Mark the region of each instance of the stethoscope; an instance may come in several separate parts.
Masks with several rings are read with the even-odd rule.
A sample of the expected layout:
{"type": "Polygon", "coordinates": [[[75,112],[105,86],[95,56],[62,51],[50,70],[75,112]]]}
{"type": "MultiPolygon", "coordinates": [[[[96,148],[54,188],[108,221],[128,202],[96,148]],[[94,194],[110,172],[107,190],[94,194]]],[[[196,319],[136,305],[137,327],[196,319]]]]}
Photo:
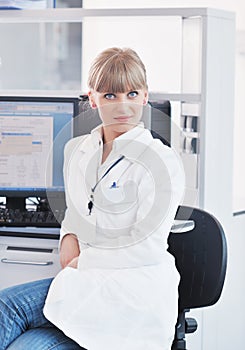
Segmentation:
{"type": "Polygon", "coordinates": [[[95,185],[91,188],[90,201],[89,200],[88,205],[89,214],[90,216],[92,211],[94,200],[94,194],[95,190],[98,185],[108,174],[121,160],[125,158],[125,156],[123,155],[113,163],[105,172],[100,178],[95,185]]]}

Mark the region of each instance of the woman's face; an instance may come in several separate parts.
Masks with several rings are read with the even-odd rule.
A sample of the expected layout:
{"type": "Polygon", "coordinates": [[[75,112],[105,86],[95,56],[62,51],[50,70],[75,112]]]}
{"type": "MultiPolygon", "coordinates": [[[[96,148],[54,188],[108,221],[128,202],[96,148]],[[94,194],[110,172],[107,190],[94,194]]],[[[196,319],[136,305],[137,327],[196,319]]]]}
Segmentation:
{"type": "Polygon", "coordinates": [[[138,124],[142,116],[143,109],[143,105],[147,104],[148,98],[148,93],[146,89],[139,89],[137,90],[130,90],[123,93],[114,93],[108,92],[104,93],[100,93],[96,91],[92,91],[89,93],[90,101],[92,108],[98,108],[99,114],[101,119],[103,123],[103,127],[108,131],[120,134],[125,132],[131,129],[138,124]]]}

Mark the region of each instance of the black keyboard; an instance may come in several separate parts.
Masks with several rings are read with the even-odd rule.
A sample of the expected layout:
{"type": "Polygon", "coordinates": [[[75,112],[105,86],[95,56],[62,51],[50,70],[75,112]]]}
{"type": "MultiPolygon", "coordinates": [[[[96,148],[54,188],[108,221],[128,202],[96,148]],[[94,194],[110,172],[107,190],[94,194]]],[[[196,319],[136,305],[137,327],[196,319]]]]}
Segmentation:
{"type": "Polygon", "coordinates": [[[0,208],[0,226],[15,227],[23,227],[27,226],[42,227],[54,227],[59,228],[62,221],[64,217],[65,210],[58,210],[53,213],[52,211],[38,211],[28,210],[22,211],[18,209],[6,209],[0,208]]]}

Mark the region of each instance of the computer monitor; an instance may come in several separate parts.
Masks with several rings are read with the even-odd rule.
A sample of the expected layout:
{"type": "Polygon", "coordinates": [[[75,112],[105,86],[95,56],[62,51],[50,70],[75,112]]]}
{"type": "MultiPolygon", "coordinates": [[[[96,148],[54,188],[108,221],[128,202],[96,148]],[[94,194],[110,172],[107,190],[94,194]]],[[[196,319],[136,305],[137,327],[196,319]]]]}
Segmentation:
{"type": "Polygon", "coordinates": [[[13,208],[25,209],[25,201],[27,197],[36,197],[47,198],[47,192],[52,196],[64,197],[63,167],[63,153],[64,147],[67,141],[74,136],[74,132],[73,121],[78,112],[79,99],[68,97],[34,97],[0,96],[0,197],[6,197],[6,207],[13,208]]]}

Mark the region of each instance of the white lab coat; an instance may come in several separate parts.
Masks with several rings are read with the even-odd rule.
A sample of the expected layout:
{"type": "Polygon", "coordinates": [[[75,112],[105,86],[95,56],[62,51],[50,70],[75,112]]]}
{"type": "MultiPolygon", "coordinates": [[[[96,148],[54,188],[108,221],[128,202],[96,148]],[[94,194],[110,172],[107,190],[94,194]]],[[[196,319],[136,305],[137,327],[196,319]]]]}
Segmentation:
{"type": "Polygon", "coordinates": [[[184,185],[184,175],[180,160],[171,148],[165,146],[158,140],[153,139],[149,131],[141,124],[114,140],[112,150],[106,161],[101,165],[102,150],[101,127],[96,128],[91,134],[72,139],[66,146],[65,153],[64,174],[66,191],[67,211],[61,230],[61,239],[66,234],[72,232],[76,234],[80,244],[81,252],[77,269],[67,267],[56,276],[50,288],[44,309],[45,316],[71,338],[88,350],[170,350],[177,317],[179,276],[175,267],[174,259],[167,251],[167,238],[178,206],[182,200],[184,185]],[[88,204],[92,188],[99,181],[94,193],[94,204],[91,215],[88,215],[88,204]],[[125,157],[100,181],[105,172],[121,155],[125,157]]]}

